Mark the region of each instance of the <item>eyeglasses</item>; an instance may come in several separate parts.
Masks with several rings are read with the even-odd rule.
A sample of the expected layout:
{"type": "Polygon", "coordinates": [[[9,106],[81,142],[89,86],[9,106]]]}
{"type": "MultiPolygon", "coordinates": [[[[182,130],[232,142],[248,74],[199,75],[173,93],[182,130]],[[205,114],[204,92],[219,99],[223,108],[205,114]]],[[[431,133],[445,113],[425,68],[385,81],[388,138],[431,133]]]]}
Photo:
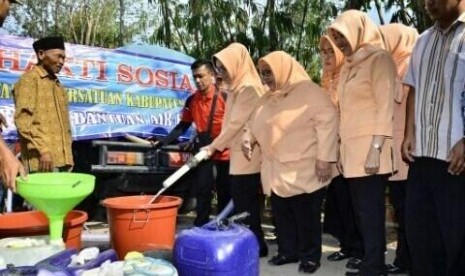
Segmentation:
{"type": "Polygon", "coordinates": [[[331,49],[324,49],[324,48],[320,50],[321,55],[333,55],[335,54],[334,49],[330,48],[331,49]]]}
{"type": "Polygon", "coordinates": [[[217,66],[219,65],[215,65],[214,67],[217,74],[221,75],[223,76],[227,74],[227,72],[225,68],[226,67],[224,67],[221,65],[217,66]]]}
{"type": "Polygon", "coordinates": [[[262,79],[268,79],[273,77],[273,72],[269,69],[265,69],[263,70],[259,70],[259,74],[262,79]]]}

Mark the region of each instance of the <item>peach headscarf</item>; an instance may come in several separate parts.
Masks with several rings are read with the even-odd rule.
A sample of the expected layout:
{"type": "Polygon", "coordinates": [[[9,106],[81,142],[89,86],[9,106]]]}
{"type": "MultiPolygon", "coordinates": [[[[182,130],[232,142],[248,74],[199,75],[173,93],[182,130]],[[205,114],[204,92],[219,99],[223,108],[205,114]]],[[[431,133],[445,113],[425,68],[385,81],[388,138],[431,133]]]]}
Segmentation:
{"type": "Polygon", "coordinates": [[[380,26],[380,30],[383,37],[385,48],[392,56],[398,70],[398,75],[402,80],[407,70],[409,59],[414,46],[419,36],[418,31],[414,28],[406,26],[402,24],[396,23],[380,26]]]}
{"type": "Polygon", "coordinates": [[[313,89],[318,86],[311,81],[311,79],[301,64],[296,61],[292,56],[282,51],[275,51],[259,59],[258,64],[261,67],[264,63],[269,65],[273,74],[276,84],[276,90],[269,93],[272,96],[285,95],[295,89],[306,89],[308,90],[313,89]]]}
{"type": "Polygon", "coordinates": [[[344,56],[343,54],[328,35],[323,35],[320,40],[320,52],[322,49],[324,44],[329,44],[332,48],[334,52],[335,60],[335,68],[330,70],[324,66],[323,62],[323,71],[321,81],[321,87],[328,91],[334,104],[337,105],[337,87],[341,68],[344,62],[344,56]]]}
{"type": "Polygon", "coordinates": [[[348,10],[339,15],[328,28],[328,32],[330,33],[335,30],[342,34],[348,41],[351,46],[353,52],[352,56],[346,57],[346,62],[349,67],[352,67],[364,60],[369,56],[380,49],[384,49],[384,45],[381,33],[378,27],[369,17],[366,13],[356,10],[348,10]]]}
{"type": "Polygon", "coordinates": [[[228,46],[212,56],[221,62],[225,68],[231,80],[231,93],[238,93],[242,87],[251,85],[261,92],[263,92],[258,94],[263,94],[264,89],[259,76],[255,67],[254,63],[251,58],[248,51],[245,46],[239,43],[233,43],[228,46]]]}

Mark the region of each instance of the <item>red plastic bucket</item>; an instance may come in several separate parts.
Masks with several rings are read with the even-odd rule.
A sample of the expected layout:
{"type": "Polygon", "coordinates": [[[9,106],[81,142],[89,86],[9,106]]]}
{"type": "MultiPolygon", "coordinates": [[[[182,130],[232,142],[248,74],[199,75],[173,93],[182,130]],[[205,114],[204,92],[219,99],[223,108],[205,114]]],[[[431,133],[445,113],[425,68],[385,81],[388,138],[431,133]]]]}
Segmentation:
{"type": "MultiPolygon", "coordinates": [[[[47,218],[41,211],[29,211],[25,212],[6,213],[0,216],[0,238],[32,236],[43,235],[49,235],[49,223],[47,218]]],[[[84,223],[88,217],[86,212],[77,210],[71,210],[65,218],[64,223],[63,239],[66,245],[66,248],[72,248],[81,249],[81,240],[82,228],[84,223]]]]}
{"type": "Polygon", "coordinates": [[[182,202],[181,198],[170,196],[160,196],[157,202],[149,205],[147,203],[151,200],[152,196],[125,196],[105,199],[102,204],[106,206],[110,232],[110,237],[113,248],[117,251],[119,258],[123,259],[127,252],[134,251],[142,252],[157,249],[172,249],[174,244],[176,229],[176,220],[178,209],[182,202]]]}

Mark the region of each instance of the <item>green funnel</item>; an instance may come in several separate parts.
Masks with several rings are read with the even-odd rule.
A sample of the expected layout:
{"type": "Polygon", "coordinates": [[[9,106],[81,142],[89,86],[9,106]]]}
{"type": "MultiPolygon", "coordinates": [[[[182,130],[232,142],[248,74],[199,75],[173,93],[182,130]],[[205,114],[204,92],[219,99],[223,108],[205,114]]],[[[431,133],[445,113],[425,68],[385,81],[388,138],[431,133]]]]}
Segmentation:
{"type": "Polygon", "coordinates": [[[71,210],[93,191],[95,183],[95,177],[92,175],[77,173],[70,173],[59,172],[55,173],[39,173],[29,174],[27,182],[18,176],[17,181],[17,192],[37,209],[45,213],[49,220],[50,234],[50,241],[62,240],[63,224],[65,215],[71,210]]]}

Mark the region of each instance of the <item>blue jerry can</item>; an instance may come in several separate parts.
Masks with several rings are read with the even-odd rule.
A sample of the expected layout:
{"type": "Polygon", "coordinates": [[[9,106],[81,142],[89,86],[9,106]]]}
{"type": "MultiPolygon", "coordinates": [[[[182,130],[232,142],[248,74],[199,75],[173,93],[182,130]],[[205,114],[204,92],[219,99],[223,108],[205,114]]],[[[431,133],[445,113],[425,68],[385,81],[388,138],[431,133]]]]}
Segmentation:
{"type": "Polygon", "coordinates": [[[214,225],[206,225],[202,227],[195,227],[181,232],[176,239],[173,252],[174,264],[177,269],[180,276],[204,276],[208,275],[215,276],[255,276],[259,275],[259,246],[255,236],[247,227],[233,223],[225,227],[218,227],[214,225]]]}

